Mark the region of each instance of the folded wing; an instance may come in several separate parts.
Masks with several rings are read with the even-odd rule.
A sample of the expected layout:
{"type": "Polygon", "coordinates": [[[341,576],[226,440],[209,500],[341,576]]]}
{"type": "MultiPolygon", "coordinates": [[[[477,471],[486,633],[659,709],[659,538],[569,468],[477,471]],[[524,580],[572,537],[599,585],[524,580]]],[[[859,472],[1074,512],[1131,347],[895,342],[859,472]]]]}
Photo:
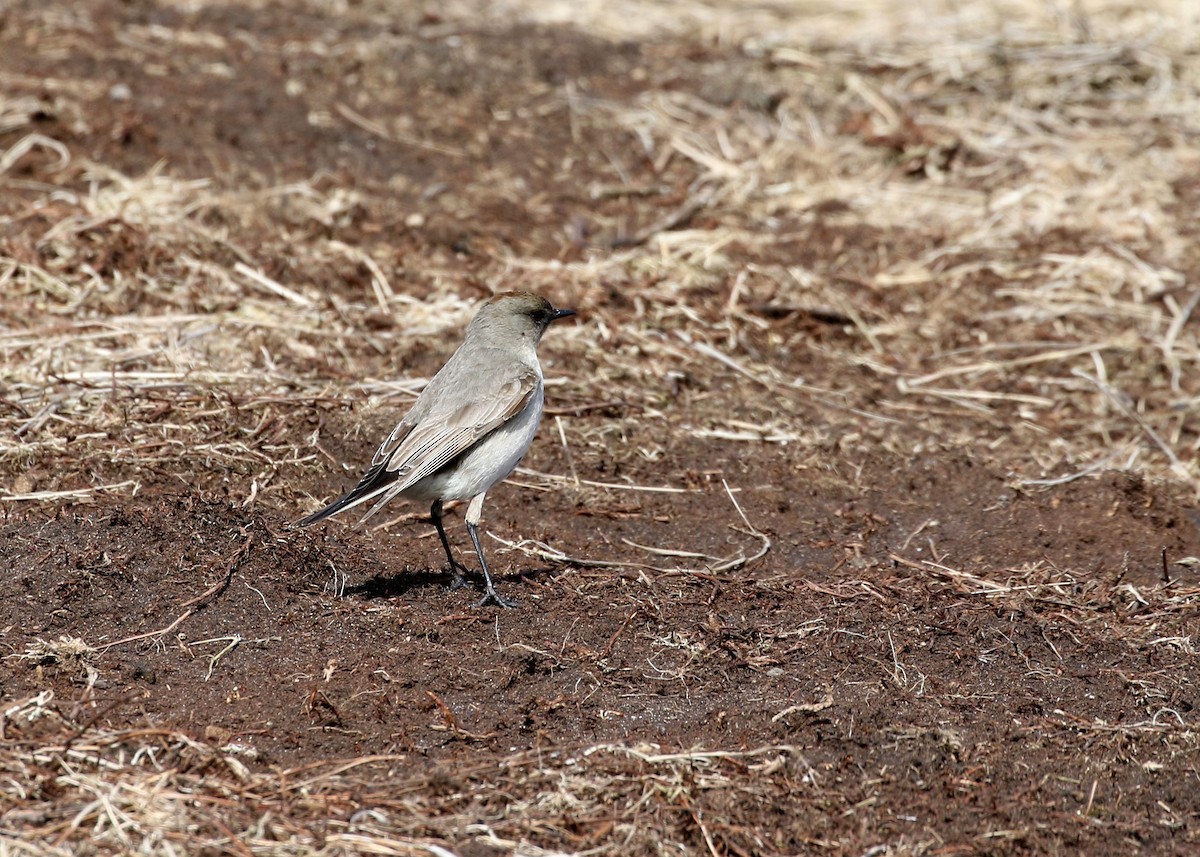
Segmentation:
{"type": "Polygon", "coordinates": [[[325,508],[296,522],[300,526],[306,526],[371,501],[376,501],[375,505],[361,520],[366,521],[391,499],[442,468],[518,414],[528,405],[538,389],[539,374],[532,368],[523,371],[486,395],[474,397],[470,402],[452,411],[425,413],[419,421],[411,421],[411,413],[400,422],[375,454],[372,465],[355,488],[325,508]]]}

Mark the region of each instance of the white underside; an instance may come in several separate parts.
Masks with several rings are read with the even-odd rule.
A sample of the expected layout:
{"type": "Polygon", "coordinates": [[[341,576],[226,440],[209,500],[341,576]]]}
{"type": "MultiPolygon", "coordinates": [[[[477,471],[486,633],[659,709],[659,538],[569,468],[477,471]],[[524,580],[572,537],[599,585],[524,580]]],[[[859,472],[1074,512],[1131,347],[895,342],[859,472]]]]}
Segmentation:
{"type": "Polygon", "coordinates": [[[543,395],[539,388],[524,410],[479,442],[452,467],[446,468],[416,483],[400,495],[405,498],[415,500],[467,500],[481,494],[512,473],[531,444],[539,425],[543,408],[543,395]]]}

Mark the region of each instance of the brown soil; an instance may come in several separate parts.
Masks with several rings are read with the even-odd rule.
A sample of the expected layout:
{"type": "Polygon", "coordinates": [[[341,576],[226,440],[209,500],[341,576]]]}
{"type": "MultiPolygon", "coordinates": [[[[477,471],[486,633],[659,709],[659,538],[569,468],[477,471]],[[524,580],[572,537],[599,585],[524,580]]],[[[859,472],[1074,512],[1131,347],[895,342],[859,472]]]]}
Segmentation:
{"type": "MultiPolygon", "coordinates": [[[[146,853],[641,854],[1192,854],[1200,850],[1200,752],[1196,655],[1200,514],[1195,510],[1196,384],[1191,363],[1175,386],[1154,342],[1121,346],[1108,375],[1181,458],[1174,470],[1137,421],[1070,372],[1094,366],[1083,350],[990,379],[987,399],[904,396],[894,380],[936,373],[957,350],[1011,338],[1070,351],[1078,334],[1027,314],[999,259],[1025,260],[1044,273],[1056,254],[1086,256],[1099,240],[1084,224],[1007,244],[986,260],[957,249],[933,266],[955,278],[883,287],[876,278],[953,241],[938,224],[868,225],[835,199],[800,212],[752,195],[688,209],[704,172],[696,159],[647,152],[629,115],[658,98],[765,129],[802,105],[903,181],[938,168],[974,192],[1018,169],[915,124],[875,137],[861,110],[796,66],[694,34],[618,39],[568,27],[411,9],[383,16],[374,4],[282,4],[18,3],[0,13],[0,91],[11,117],[0,151],[35,133],[66,148],[35,145],[4,172],[3,424],[0,621],[4,645],[0,838],[51,853],[146,853]],[[287,525],[350,485],[406,402],[386,380],[428,377],[453,349],[471,303],[497,288],[534,288],[582,311],[577,324],[547,333],[548,417],[521,474],[488,496],[485,546],[515,609],[476,608],[477,591],[453,591],[424,509],[375,531],[287,525]],[[206,178],[209,188],[146,201],[160,213],[187,208],[187,230],[123,209],[88,218],[88,193],[157,170],[175,182],[206,178]],[[658,233],[718,235],[723,262],[665,262],[658,233]],[[185,315],[184,334],[211,316],[213,329],[188,342],[126,330],[185,315]],[[246,262],[310,303],[210,273],[246,262]],[[775,274],[788,266],[827,279],[827,292],[793,291],[775,274]],[[386,274],[395,296],[384,310],[363,257],[317,247],[354,247],[386,274]],[[191,349],[178,377],[146,381],[175,348],[191,349]],[[109,349],[108,362],[82,366],[84,340],[109,349]],[[880,351],[862,331],[874,324],[897,338],[880,351]],[[426,303],[456,314],[430,322],[414,308],[426,303]]],[[[825,72],[889,87],[901,70],[864,64],[836,44],[812,44],[825,72]]],[[[1136,251],[1196,283],[1200,261],[1151,234],[1136,251]]],[[[923,116],[991,97],[949,89],[924,94],[923,116]]],[[[1084,319],[1102,351],[1124,335],[1117,311],[1084,319]]],[[[452,543],[472,562],[458,511],[448,515],[452,543]]],[[[1124,78],[1092,86],[1149,86],[1129,56],[1124,78]]],[[[1148,295],[1156,306],[1184,304],[1183,291],[1148,295]]],[[[1195,342],[1197,320],[1184,321],[1176,340],[1195,342]]]]}

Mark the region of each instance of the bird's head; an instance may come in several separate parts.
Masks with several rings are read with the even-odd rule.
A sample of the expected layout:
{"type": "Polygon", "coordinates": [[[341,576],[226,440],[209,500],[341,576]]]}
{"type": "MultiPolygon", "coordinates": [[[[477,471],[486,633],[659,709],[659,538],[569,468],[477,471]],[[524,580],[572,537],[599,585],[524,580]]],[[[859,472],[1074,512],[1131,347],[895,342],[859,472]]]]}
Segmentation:
{"type": "Polygon", "coordinates": [[[467,336],[498,336],[515,340],[524,338],[535,345],[539,342],[547,327],[555,320],[575,315],[577,311],[556,308],[545,298],[529,292],[504,292],[494,296],[482,306],[468,327],[467,336]]]}

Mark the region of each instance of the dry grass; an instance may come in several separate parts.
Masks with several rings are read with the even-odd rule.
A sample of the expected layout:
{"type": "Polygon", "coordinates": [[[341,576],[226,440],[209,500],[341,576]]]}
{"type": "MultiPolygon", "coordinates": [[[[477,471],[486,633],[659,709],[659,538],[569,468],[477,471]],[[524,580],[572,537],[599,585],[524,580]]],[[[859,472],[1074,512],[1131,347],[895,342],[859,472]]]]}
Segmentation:
{"type": "MultiPolygon", "coordinates": [[[[579,262],[496,257],[491,282],[551,291],[581,303],[588,322],[546,343],[576,402],[629,402],[702,438],[802,440],[813,408],[829,421],[856,423],[862,414],[928,427],[949,438],[1004,430],[1038,438],[1039,460],[1010,464],[1026,479],[1081,469],[1120,448],[1119,464],[1196,487],[1198,341],[1193,316],[1200,294],[1186,282],[1195,238],[1175,192],[1196,169],[1193,45],[1168,3],[1159,11],[1096,4],[1059,17],[1039,4],[1015,4],[998,31],[999,13],[980,3],[911,28],[901,5],[825,5],[790,20],[783,5],[754,11],[684,5],[657,18],[591,12],[596,30],[679,22],[775,63],[776,73],[755,85],[788,92],[773,117],[738,102],[723,108],[682,93],[651,93],[630,104],[576,102],[571,109],[628,130],[656,165],[682,161],[694,175],[690,200],[637,234],[634,248],[592,252],[579,262]],[[672,377],[716,378],[731,370],[754,382],[779,414],[767,424],[709,417],[703,425],[681,425],[660,390],[672,377]],[[763,312],[830,310],[846,319],[849,338],[815,345],[772,324],[763,312]],[[808,353],[828,365],[862,369],[862,388],[823,389],[820,365],[798,378],[763,357],[770,352],[808,353]],[[805,265],[773,261],[816,227],[870,245],[805,265]],[[608,317],[596,291],[597,282],[626,283],[639,308],[634,325],[608,317]],[[724,296],[719,315],[705,308],[712,291],[724,296]]],[[[45,187],[7,215],[10,227],[37,217],[46,228],[20,230],[35,245],[10,245],[0,268],[9,307],[31,308],[0,339],[6,365],[3,461],[24,462],[61,453],[69,437],[87,464],[82,473],[46,475],[12,493],[23,496],[137,483],[122,477],[144,462],[189,471],[220,466],[251,477],[269,497],[280,466],[313,460],[313,447],[291,432],[268,433],[290,401],[329,394],[346,403],[418,389],[416,377],[393,386],[396,369],[376,360],[377,379],[354,379],[337,370],[379,353],[403,353],[410,338],[459,329],[472,303],[453,268],[426,272],[422,284],[389,282],[385,260],[336,240],[314,240],[288,223],[333,223],[357,202],[355,194],[305,183],[244,191],[171,177],[167,165],[145,176],[124,176],[30,130],[0,158],[8,168],[43,151],[52,158],[45,187]],[[289,270],[337,272],[365,265],[370,288],[361,301],[346,300],[294,275],[282,281],[263,272],[264,262],[280,255],[296,260],[289,270]],[[95,235],[130,243],[156,263],[143,270],[101,276],[88,258],[95,235]],[[209,415],[229,395],[247,420],[233,436],[215,439],[209,415]],[[237,245],[236,230],[268,227],[276,236],[253,255],[237,245]],[[397,323],[365,335],[378,313],[397,323]]],[[[30,127],[28,97],[12,79],[5,120],[10,128],[30,127]]],[[[513,6],[532,20],[554,20],[564,9],[541,3],[513,6]]],[[[64,99],[84,90],[60,82],[64,99]]]]}
{"type": "MultiPolygon", "coordinates": [[[[685,806],[693,794],[742,788],[745,770],[758,774],[751,800],[767,799],[787,788],[811,788],[815,781],[800,755],[790,746],[769,746],[743,751],[662,753],[652,746],[592,746],[548,755],[520,754],[499,765],[483,764],[443,773],[431,792],[429,778],[397,779],[404,757],[368,757],[266,775],[251,774],[237,745],[216,747],[176,733],[151,730],[119,733],[85,730],[61,742],[45,737],[36,753],[7,755],[7,773],[29,784],[29,793],[7,795],[32,804],[37,788],[59,789],[64,816],[49,818],[26,812],[11,813],[6,847],[21,854],[21,841],[51,844],[43,853],[193,853],[197,849],[263,854],[449,854],[442,843],[466,838],[506,851],[540,856],[565,852],[538,847],[536,841],[556,841],[584,851],[590,839],[610,838],[621,847],[644,853],[668,853],[672,844],[654,841],[653,826],[685,806]],[[224,805],[244,808],[220,821],[212,811],[224,805]]],[[[46,700],[25,700],[8,710],[5,724],[17,729],[46,714],[46,700]]],[[[708,838],[728,836],[717,821],[706,828],[702,810],[692,810],[678,826],[680,834],[697,824],[708,838]]]]}

